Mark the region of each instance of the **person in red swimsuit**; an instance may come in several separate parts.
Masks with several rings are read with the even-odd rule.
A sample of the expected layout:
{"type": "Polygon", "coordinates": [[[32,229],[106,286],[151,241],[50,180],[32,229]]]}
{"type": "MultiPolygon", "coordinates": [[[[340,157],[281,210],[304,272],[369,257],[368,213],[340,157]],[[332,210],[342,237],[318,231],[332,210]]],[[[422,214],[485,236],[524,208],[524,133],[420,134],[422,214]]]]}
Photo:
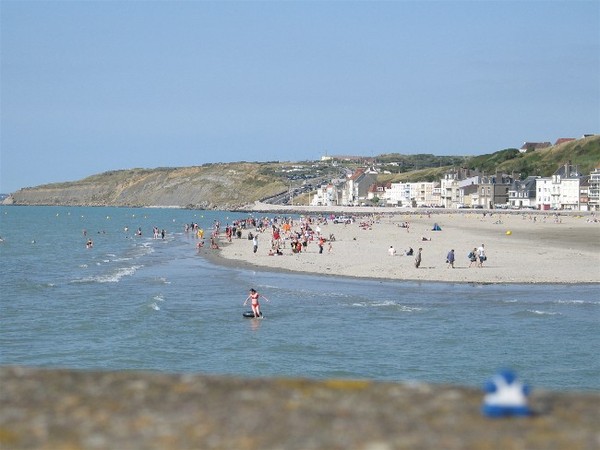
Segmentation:
{"type": "Polygon", "coordinates": [[[264,298],[268,303],[270,301],[264,296],[260,294],[254,289],[250,289],[249,295],[246,299],[243,304],[245,306],[250,299],[251,301],[251,305],[253,313],[255,318],[260,318],[261,316],[259,300],[260,297],[264,298]]]}

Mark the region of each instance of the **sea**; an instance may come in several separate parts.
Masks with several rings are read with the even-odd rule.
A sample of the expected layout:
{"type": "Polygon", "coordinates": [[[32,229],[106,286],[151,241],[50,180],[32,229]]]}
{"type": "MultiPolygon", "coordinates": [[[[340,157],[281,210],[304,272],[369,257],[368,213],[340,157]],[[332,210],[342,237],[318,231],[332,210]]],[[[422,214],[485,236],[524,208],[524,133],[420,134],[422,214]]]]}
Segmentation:
{"type": "Polygon", "coordinates": [[[197,223],[208,235],[217,220],[223,227],[237,218],[248,218],[248,213],[158,208],[64,207],[1,206],[0,211],[0,364],[84,370],[147,371],[252,377],[284,377],[361,379],[390,382],[418,382],[479,387],[500,369],[510,368],[530,387],[558,391],[598,391],[600,387],[600,284],[472,284],[377,280],[285,273],[215,265],[197,252],[195,236],[185,232],[185,224],[197,223]],[[242,305],[252,287],[270,300],[261,302],[265,319],[246,319],[241,314],[249,308],[242,305]],[[153,237],[153,226],[166,231],[165,239],[153,237]],[[94,248],[85,248],[88,238],[93,240],[94,248]]]}

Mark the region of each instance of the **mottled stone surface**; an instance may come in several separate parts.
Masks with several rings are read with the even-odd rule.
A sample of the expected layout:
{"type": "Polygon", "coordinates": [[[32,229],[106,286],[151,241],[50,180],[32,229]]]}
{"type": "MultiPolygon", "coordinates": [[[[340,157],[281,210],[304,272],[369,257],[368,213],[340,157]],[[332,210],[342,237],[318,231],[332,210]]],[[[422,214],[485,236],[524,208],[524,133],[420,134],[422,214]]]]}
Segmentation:
{"type": "Polygon", "coordinates": [[[536,415],[528,418],[488,419],[480,414],[482,392],[476,389],[418,384],[400,384],[345,380],[253,379],[192,375],[174,375],[134,372],[92,372],[6,367],[0,369],[0,448],[5,449],[300,449],[363,449],[367,450],[412,449],[600,449],[600,393],[574,393],[534,392],[529,400],[536,415]]]}

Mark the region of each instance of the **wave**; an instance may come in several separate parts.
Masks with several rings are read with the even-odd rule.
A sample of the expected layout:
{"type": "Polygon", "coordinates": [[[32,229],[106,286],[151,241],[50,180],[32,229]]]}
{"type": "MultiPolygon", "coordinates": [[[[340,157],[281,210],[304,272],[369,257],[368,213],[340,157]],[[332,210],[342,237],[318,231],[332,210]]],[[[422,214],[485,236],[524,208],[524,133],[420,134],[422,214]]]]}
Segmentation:
{"type": "Polygon", "coordinates": [[[575,305],[600,305],[600,301],[596,301],[576,300],[557,300],[552,303],[560,304],[575,305]]]}
{"type": "Polygon", "coordinates": [[[421,311],[424,309],[420,307],[413,307],[399,304],[395,301],[389,300],[390,301],[368,302],[358,302],[350,304],[353,307],[359,307],[364,308],[373,307],[377,308],[382,307],[391,307],[397,309],[402,312],[412,312],[421,311]]]}
{"type": "Polygon", "coordinates": [[[140,265],[138,266],[134,266],[123,268],[119,268],[114,272],[109,274],[103,275],[99,275],[87,277],[80,279],[72,280],[72,283],[116,283],[120,281],[123,277],[127,276],[131,276],[140,268],[144,265],[140,265]]]}
{"type": "Polygon", "coordinates": [[[405,312],[412,312],[421,311],[425,309],[423,308],[415,307],[411,307],[402,305],[399,305],[399,307],[400,311],[405,312]]]}
{"type": "Polygon", "coordinates": [[[561,313],[557,312],[552,312],[537,310],[527,310],[528,313],[530,313],[538,315],[549,315],[553,316],[556,315],[562,315],[561,313]]]}

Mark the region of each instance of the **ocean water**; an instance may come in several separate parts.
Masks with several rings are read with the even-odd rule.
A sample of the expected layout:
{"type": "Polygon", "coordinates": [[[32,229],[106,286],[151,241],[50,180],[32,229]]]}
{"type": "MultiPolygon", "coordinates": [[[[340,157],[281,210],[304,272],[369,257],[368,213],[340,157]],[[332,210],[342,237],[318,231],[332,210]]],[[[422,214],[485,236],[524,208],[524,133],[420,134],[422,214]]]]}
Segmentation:
{"type": "Polygon", "coordinates": [[[365,280],[277,273],[215,266],[197,254],[194,238],[184,232],[184,223],[196,222],[207,231],[216,219],[225,224],[244,213],[145,208],[0,207],[0,286],[0,364],[109,370],[146,370],[183,373],[221,374],[250,377],[357,378],[384,381],[414,381],[479,386],[500,368],[513,367],[523,380],[536,388],[569,391],[596,390],[600,389],[600,296],[599,285],[484,285],[365,280]],[[243,319],[243,302],[252,286],[271,300],[261,302],[265,319],[243,319]],[[166,239],[153,239],[152,226],[167,230],[166,239]],[[86,249],[86,238],[93,238],[94,249],[86,249]],[[140,238],[133,235],[138,226],[144,231],[140,238]]]}

